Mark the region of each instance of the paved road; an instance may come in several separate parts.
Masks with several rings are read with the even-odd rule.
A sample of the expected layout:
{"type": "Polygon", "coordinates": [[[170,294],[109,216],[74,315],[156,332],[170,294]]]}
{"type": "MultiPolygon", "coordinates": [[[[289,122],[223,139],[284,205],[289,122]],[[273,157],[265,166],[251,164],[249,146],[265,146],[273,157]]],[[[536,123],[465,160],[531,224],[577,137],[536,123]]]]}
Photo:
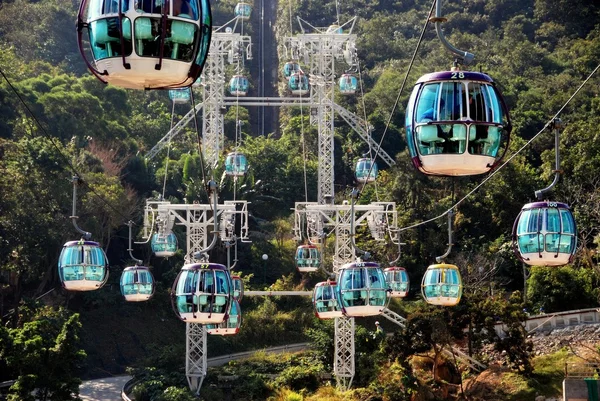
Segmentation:
{"type": "Polygon", "coordinates": [[[80,398],[84,401],[121,401],[121,390],[126,382],[131,379],[131,376],[116,376],[96,380],[86,381],[80,386],[80,398]]]}

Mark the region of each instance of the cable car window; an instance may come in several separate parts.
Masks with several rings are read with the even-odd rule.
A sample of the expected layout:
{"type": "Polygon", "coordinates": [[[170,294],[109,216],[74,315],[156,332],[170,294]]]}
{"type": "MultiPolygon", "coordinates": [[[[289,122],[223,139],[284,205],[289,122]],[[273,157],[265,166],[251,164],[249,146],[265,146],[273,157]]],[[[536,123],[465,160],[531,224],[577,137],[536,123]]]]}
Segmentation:
{"type": "Polygon", "coordinates": [[[471,120],[478,121],[490,121],[491,110],[487,107],[487,103],[483,94],[482,85],[478,83],[469,83],[469,116],[471,120]]]}
{"type": "Polygon", "coordinates": [[[440,271],[438,270],[433,270],[429,272],[428,272],[426,276],[426,280],[425,284],[428,285],[438,284],[440,280],[440,271]]]}
{"type": "MultiPolygon", "coordinates": [[[[438,106],[437,108],[440,85],[437,83],[424,85],[418,100],[416,115],[416,122],[426,122],[428,121],[437,120],[438,112],[438,106]]],[[[407,125],[411,123],[408,120],[407,125]]],[[[408,103],[412,105],[412,102],[408,103]]]]}
{"type": "Polygon", "coordinates": [[[560,211],[562,223],[562,233],[575,234],[575,226],[573,217],[571,213],[567,210],[561,209],[560,211]]]}
{"type": "Polygon", "coordinates": [[[229,287],[227,278],[227,273],[223,271],[217,271],[215,272],[216,276],[217,288],[217,293],[222,294],[229,294],[229,287]]]}
{"type": "Polygon", "coordinates": [[[547,224],[546,231],[556,233],[561,231],[561,229],[560,218],[558,209],[554,208],[547,208],[549,209],[545,209],[547,217],[547,224]]]}
{"type": "Polygon", "coordinates": [[[113,57],[122,56],[122,49],[125,50],[125,56],[131,55],[131,39],[126,37],[125,27],[129,20],[125,18],[123,20],[124,29],[123,36],[123,46],[121,43],[121,36],[119,30],[119,21],[118,17],[113,17],[92,21],[89,25],[89,38],[93,54],[96,60],[113,57]]]}
{"type": "Polygon", "coordinates": [[[460,82],[442,82],[441,98],[439,104],[440,111],[439,116],[439,120],[457,120],[466,119],[467,115],[466,104],[466,93],[463,84],[460,82]]]}
{"type": "Polygon", "coordinates": [[[136,0],[136,8],[138,12],[150,13],[154,13],[159,14],[162,12],[162,6],[163,0],[136,0]]]}
{"type": "Polygon", "coordinates": [[[198,5],[196,0],[173,0],[173,11],[172,15],[182,18],[190,18],[198,21],[198,5]]]}

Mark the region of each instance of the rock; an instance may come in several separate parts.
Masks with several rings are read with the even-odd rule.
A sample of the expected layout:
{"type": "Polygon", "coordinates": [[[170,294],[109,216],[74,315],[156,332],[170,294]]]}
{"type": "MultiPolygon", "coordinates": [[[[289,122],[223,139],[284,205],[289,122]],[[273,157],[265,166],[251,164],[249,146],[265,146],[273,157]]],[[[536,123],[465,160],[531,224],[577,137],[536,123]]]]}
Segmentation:
{"type": "Polygon", "coordinates": [[[535,399],[535,401],[546,401],[546,398],[545,397],[540,395],[541,396],[536,396],[535,399]]]}

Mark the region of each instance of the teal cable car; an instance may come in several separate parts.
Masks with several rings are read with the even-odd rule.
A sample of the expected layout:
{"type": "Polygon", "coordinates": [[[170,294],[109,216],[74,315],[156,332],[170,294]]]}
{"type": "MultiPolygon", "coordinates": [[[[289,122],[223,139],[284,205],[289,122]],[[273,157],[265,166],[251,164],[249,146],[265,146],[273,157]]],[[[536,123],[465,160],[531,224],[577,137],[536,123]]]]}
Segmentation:
{"type": "Polygon", "coordinates": [[[231,302],[233,300],[231,278],[227,269],[224,265],[213,263],[194,263],[184,265],[174,282],[172,289],[172,305],[175,312],[180,319],[186,323],[219,324],[224,321],[231,302]]]}
{"type": "Polygon", "coordinates": [[[441,263],[430,265],[427,269],[422,281],[422,293],[424,300],[428,303],[433,305],[450,306],[454,306],[459,303],[462,295],[462,279],[458,267],[450,264],[441,263]]]}
{"type": "Polygon", "coordinates": [[[340,93],[347,95],[354,95],[358,89],[358,79],[354,75],[350,74],[343,74],[340,78],[338,83],[339,85],[340,93]]]}
{"type": "Polygon", "coordinates": [[[154,278],[148,267],[142,266],[132,266],[124,268],[120,280],[120,286],[121,292],[127,302],[137,302],[149,300],[153,296],[155,288],[155,283],[154,278]]]}
{"type": "Polygon", "coordinates": [[[386,277],[386,281],[389,287],[391,288],[390,297],[395,298],[403,298],[407,296],[410,288],[410,284],[409,277],[405,268],[393,266],[388,268],[384,269],[384,273],[386,277]]]}
{"type": "Polygon", "coordinates": [[[249,166],[246,157],[243,153],[237,152],[232,152],[227,155],[225,162],[225,171],[226,175],[230,176],[239,177],[243,176],[247,173],[249,166]]]}
{"type": "Polygon", "coordinates": [[[351,317],[372,316],[381,314],[383,310],[387,305],[389,301],[388,294],[389,289],[383,272],[378,263],[370,262],[355,262],[343,265],[339,271],[339,278],[337,281],[339,297],[344,315],[351,317]]]}
{"type": "Polygon", "coordinates": [[[109,264],[105,253],[98,243],[93,241],[79,240],[65,243],[61,252],[58,263],[59,277],[64,288],[71,291],[89,291],[99,289],[106,283],[109,273],[109,264]]]}
{"type": "Polygon", "coordinates": [[[337,287],[337,283],[334,281],[328,281],[326,282],[321,282],[317,283],[313,291],[312,300],[316,316],[320,319],[331,319],[343,316],[341,305],[338,298],[339,294],[337,287]]]}

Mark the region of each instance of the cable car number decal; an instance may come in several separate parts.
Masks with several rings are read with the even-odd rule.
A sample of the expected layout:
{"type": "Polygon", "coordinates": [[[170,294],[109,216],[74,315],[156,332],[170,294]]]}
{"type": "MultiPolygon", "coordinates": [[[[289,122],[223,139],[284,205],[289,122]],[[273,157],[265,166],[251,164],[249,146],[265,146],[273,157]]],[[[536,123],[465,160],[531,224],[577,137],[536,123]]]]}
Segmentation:
{"type": "Polygon", "coordinates": [[[464,79],[465,77],[464,72],[460,71],[458,72],[452,72],[451,77],[451,79],[464,79]]]}
{"type": "Polygon", "coordinates": [[[557,202],[548,202],[548,207],[555,208],[557,208],[558,207],[557,202]]]}

